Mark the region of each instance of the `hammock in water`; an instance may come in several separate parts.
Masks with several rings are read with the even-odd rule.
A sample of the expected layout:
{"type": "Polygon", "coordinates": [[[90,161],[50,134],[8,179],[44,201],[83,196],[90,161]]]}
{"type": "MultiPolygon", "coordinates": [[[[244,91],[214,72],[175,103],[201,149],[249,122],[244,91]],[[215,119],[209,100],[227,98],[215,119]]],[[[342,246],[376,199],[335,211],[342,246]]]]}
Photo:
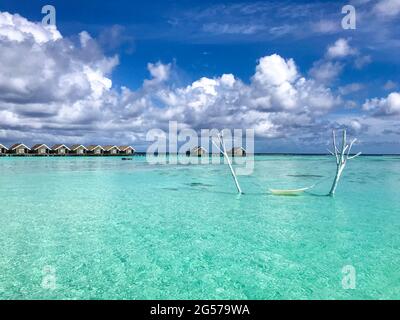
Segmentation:
{"type": "Polygon", "coordinates": [[[308,187],[295,189],[275,189],[269,188],[268,190],[271,194],[275,195],[286,196],[297,196],[302,194],[320,184],[325,182],[327,180],[331,178],[329,176],[324,178],[319,181],[308,187]]]}
{"type": "Polygon", "coordinates": [[[315,185],[309,187],[297,189],[269,189],[270,192],[274,195],[290,196],[294,196],[299,195],[310,189],[314,187],[315,185]]]}

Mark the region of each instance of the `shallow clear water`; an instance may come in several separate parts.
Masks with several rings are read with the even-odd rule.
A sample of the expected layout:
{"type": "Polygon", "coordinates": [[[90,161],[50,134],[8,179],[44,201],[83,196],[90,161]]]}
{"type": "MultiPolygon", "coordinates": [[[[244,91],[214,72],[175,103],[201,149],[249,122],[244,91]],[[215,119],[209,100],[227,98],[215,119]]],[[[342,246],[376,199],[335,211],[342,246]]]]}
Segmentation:
{"type": "Polygon", "coordinates": [[[123,161],[119,158],[0,158],[0,182],[1,194],[0,217],[0,298],[5,299],[118,299],[345,299],[400,298],[400,157],[361,157],[349,162],[335,198],[326,197],[335,168],[333,158],[320,156],[258,156],[253,175],[238,177],[245,194],[237,197],[228,167],[224,165],[148,165],[143,157],[135,157],[133,161],[123,161]],[[299,197],[281,197],[267,194],[267,188],[297,188],[316,184],[316,188],[299,197]],[[342,267],[350,264],[356,269],[356,289],[342,288],[342,267]],[[56,286],[49,288],[42,284],[47,265],[55,272],[56,286]]]}

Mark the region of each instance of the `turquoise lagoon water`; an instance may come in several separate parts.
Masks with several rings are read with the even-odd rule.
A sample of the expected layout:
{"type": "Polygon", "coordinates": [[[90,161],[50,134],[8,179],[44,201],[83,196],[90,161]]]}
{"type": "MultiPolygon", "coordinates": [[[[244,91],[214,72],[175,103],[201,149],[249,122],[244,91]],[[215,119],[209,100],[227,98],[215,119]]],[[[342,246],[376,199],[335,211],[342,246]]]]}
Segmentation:
{"type": "Polygon", "coordinates": [[[122,161],[118,158],[0,158],[1,203],[0,208],[0,299],[294,299],[400,299],[400,156],[361,157],[349,162],[335,198],[326,197],[335,168],[333,158],[323,156],[259,156],[255,158],[253,174],[238,177],[245,195],[237,196],[227,165],[148,165],[144,157],[135,157],[133,161],[122,161]],[[308,186],[316,183],[316,187],[310,192],[298,197],[284,197],[267,194],[267,188],[295,188],[308,186]],[[342,288],[342,267],[350,264],[356,269],[356,289],[342,288]],[[51,288],[42,285],[48,267],[55,272],[55,286],[51,288]]]}

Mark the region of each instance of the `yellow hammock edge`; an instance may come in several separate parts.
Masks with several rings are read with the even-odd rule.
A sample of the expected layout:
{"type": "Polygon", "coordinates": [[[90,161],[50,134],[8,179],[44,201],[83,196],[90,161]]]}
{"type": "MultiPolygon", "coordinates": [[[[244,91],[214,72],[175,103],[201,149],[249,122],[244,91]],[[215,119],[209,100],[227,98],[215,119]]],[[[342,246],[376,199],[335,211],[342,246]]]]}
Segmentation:
{"type": "Polygon", "coordinates": [[[270,192],[275,195],[280,195],[291,196],[298,195],[312,188],[313,186],[304,188],[296,189],[269,189],[270,192]]]}

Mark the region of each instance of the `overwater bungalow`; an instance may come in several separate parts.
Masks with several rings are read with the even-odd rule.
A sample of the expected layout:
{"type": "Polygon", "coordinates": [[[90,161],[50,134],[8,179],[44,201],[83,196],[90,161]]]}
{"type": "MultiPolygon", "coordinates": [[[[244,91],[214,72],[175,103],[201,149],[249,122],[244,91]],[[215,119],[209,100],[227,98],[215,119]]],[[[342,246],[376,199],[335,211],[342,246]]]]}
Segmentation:
{"type": "Polygon", "coordinates": [[[77,144],[70,146],[70,154],[79,155],[86,155],[88,150],[85,146],[77,144]]]}
{"type": "Polygon", "coordinates": [[[17,143],[8,148],[2,144],[0,144],[0,156],[11,155],[36,155],[40,156],[51,155],[61,156],[70,155],[94,155],[98,156],[107,155],[132,155],[137,151],[131,146],[125,146],[109,145],[105,146],[97,145],[91,145],[86,147],[80,144],[71,145],[70,147],[64,144],[54,144],[51,148],[44,144],[36,144],[31,148],[22,143],[17,143]]]}
{"type": "Polygon", "coordinates": [[[27,155],[30,151],[31,149],[22,143],[17,143],[13,145],[9,148],[9,153],[17,155],[27,155]]]}
{"type": "Polygon", "coordinates": [[[206,149],[200,146],[198,146],[187,152],[186,153],[187,156],[192,156],[201,157],[206,155],[207,153],[206,149]]]}
{"type": "Polygon", "coordinates": [[[131,146],[120,146],[118,147],[120,151],[119,153],[123,155],[132,155],[137,151],[131,146]]]}
{"type": "Polygon", "coordinates": [[[51,153],[57,155],[67,155],[71,150],[70,148],[63,144],[55,144],[51,149],[51,153]]]}
{"type": "Polygon", "coordinates": [[[229,155],[233,157],[245,157],[246,155],[246,150],[242,147],[235,147],[231,149],[228,153],[228,155],[229,155]]]}
{"type": "Polygon", "coordinates": [[[9,149],[5,146],[2,144],[0,144],[0,156],[2,156],[6,155],[9,149]]]}
{"type": "Polygon", "coordinates": [[[105,156],[106,155],[118,155],[120,151],[119,147],[114,145],[106,145],[108,146],[103,146],[105,156]]]}
{"type": "Polygon", "coordinates": [[[31,148],[31,152],[32,154],[41,155],[49,155],[49,154],[51,150],[46,144],[36,144],[31,148]]]}
{"type": "Polygon", "coordinates": [[[105,150],[104,149],[102,146],[98,145],[90,145],[87,147],[88,153],[88,154],[93,155],[103,155],[105,150]]]}

